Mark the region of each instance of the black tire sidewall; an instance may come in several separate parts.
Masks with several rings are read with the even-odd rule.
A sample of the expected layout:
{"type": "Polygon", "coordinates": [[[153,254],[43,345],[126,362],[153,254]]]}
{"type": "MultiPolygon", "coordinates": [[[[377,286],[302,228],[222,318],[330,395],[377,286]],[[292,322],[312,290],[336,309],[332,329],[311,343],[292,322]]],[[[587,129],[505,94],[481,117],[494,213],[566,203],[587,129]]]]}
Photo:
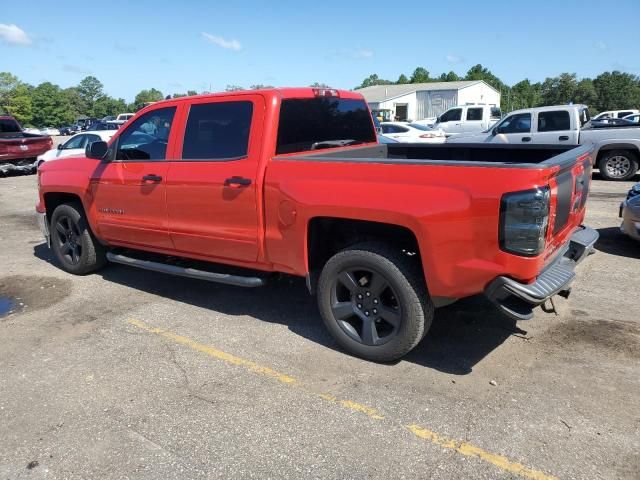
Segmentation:
{"type": "MultiPolygon", "coordinates": [[[[330,259],[322,270],[318,284],[318,306],[325,325],[339,345],[350,353],[369,360],[378,361],[395,361],[410,351],[422,338],[430,325],[433,312],[425,312],[425,305],[421,294],[405,275],[401,268],[388,258],[372,251],[353,248],[339,253],[330,259]],[[380,346],[370,346],[360,343],[349,336],[334,318],[331,308],[331,292],[339,273],[351,267],[364,267],[379,273],[388,281],[395,293],[402,311],[402,318],[400,328],[393,338],[380,346]]],[[[422,295],[427,295],[425,290],[422,295]]]]}
{"type": "Polygon", "coordinates": [[[620,150],[612,150],[606,152],[601,159],[598,166],[602,177],[608,180],[615,181],[623,181],[631,179],[636,173],[638,169],[638,161],[637,157],[628,151],[620,150]],[[615,156],[625,156],[630,162],[631,166],[629,172],[625,175],[621,177],[613,177],[609,175],[606,169],[606,163],[610,158],[615,156]]]}
{"type": "Polygon", "coordinates": [[[53,213],[50,227],[51,235],[51,246],[57,260],[63,269],[67,272],[80,275],[85,274],[95,269],[95,255],[90,254],[94,249],[94,243],[92,238],[85,218],[78,206],[70,204],[64,204],[58,206],[53,213]],[[64,216],[67,217],[76,224],[80,233],[81,250],[80,261],[75,265],[68,262],[61,253],[57,240],[53,237],[57,234],[56,229],[56,225],[59,219],[64,216]]]}

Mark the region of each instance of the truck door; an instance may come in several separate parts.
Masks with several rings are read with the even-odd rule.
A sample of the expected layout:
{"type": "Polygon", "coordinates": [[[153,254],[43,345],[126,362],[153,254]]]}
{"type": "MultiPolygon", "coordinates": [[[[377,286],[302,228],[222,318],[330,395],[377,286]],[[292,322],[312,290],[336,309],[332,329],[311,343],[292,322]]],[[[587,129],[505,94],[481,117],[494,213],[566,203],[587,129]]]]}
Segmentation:
{"type": "Polygon", "coordinates": [[[510,114],[506,117],[497,125],[493,128],[492,132],[491,143],[499,143],[526,144],[531,143],[532,139],[531,132],[531,113],[510,114]]]}
{"type": "Polygon", "coordinates": [[[463,123],[463,130],[465,134],[479,133],[487,129],[483,126],[487,124],[488,119],[484,119],[486,121],[483,121],[483,115],[488,115],[488,111],[482,107],[468,107],[466,111],[466,115],[465,120],[463,123]]]}
{"type": "Polygon", "coordinates": [[[462,118],[462,113],[463,109],[459,107],[448,110],[441,115],[439,121],[435,127],[444,130],[447,136],[454,135],[458,135],[463,133],[462,118]]]}
{"type": "Polygon", "coordinates": [[[90,189],[92,194],[97,224],[101,237],[109,241],[137,246],[150,246],[163,249],[171,249],[172,245],[168,230],[165,200],[169,153],[172,149],[173,141],[173,123],[176,106],[153,109],[126,126],[110,145],[110,161],[100,163],[90,178],[90,189]]]}
{"type": "Polygon", "coordinates": [[[179,159],[172,163],[168,174],[167,193],[167,208],[170,234],[177,251],[217,259],[228,259],[244,262],[255,262],[258,255],[258,211],[257,202],[259,185],[257,181],[265,105],[262,97],[258,95],[241,95],[232,100],[207,98],[193,101],[184,112],[187,121],[181,122],[182,126],[176,151],[179,159]]]}
{"type": "Polygon", "coordinates": [[[577,125],[571,125],[571,118],[569,110],[555,110],[553,111],[542,111],[537,113],[536,130],[532,135],[533,139],[532,143],[540,144],[569,145],[577,145],[579,132],[577,125]]]}

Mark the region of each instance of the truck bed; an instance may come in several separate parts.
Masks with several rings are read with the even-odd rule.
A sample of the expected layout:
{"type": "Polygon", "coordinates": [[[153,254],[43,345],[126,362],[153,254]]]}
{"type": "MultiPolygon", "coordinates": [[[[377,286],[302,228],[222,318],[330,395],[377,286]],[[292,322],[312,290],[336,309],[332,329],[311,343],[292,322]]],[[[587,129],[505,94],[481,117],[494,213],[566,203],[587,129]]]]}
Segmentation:
{"type": "Polygon", "coordinates": [[[530,145],[460,143],[452,144],[437,144],[431,145],[419,144],[400,143],[380,145],[372,147],[353,148],[328,152],[322,151],[315,153],[296,156],[296,159],[306,159],[314,161],[338,161],[372,163],[420,164],[430,165],[458,165],[502,167],[535,168],[554,166],[573,165],[577,157],[590,151],[592,146],[530,145]]]}

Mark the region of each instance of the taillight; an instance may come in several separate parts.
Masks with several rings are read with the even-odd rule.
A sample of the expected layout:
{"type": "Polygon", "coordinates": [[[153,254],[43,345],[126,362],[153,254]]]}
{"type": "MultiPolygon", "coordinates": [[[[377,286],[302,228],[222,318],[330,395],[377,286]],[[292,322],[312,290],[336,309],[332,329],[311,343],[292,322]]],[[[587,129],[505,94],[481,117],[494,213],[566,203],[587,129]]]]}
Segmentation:
{"type": "Polygon", "coordinates": [[[334,97],[339,98],[339,94],[338,90],[325,88],[313,88],[314,95],[318,97],[334,97]]]}
{"type": "Polygon", "coordinates": [[[507,252],[523,256],[535,256],[540,254],[544,251],[546,234],[549,220],[550,200],[550,191],[547,187],[524,191],[504,194],[501,200],[499,236],[500,248],[507,252]]]}

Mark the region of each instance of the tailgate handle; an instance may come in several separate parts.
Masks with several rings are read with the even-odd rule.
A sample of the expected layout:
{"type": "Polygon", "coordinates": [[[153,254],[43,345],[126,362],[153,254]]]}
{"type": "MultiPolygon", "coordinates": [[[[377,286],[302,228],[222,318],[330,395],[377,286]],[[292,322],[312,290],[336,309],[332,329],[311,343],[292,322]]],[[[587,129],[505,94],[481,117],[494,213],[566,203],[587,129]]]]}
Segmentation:
{"type": "Polygon", "coordinates": [[[569,136],[563,135],[562,135],[557,138],[561,141],[565,141],[569,140],[569,136]]]}
{"type": "Polygon", "coordinates": [[[522,137],[522,142],[527,142],[531,141],[531,137],[522,137]]]}
{"type": "Polygon", "coordinates": [[[160,176],[153,174],[148,174],[142,177],[142,181],[158,182],[162,181],[162,176],[160,176]]]}

